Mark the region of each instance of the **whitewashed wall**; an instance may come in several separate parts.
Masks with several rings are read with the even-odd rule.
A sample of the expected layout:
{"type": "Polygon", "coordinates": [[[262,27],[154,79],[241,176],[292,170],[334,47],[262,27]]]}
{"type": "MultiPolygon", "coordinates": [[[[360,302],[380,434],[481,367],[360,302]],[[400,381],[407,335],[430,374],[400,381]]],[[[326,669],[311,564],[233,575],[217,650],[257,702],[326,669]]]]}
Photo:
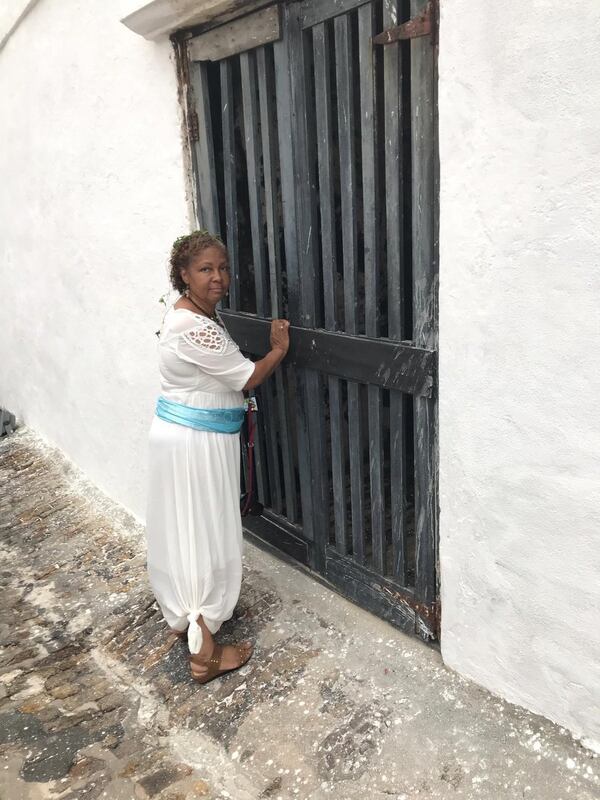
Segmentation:
{"type": "Polygon", "coordinates": [[[132,3],[39,0],[0,51],[0,276],[0,403],[63,449],[104,490],[138,514],[143,514],[147,431],[157,388],[154,333],[162,316],[158,299],[167,289],[166,260],[170,244],[188,225],[177,89],[170,42],[149,43],[122,26],[118,19],[130,10],[132,3]]]}
{"type": "Polygon", "coordinates": [[[441,169],[440,368],[442,651],[447,664],[497,693],[565,725],[577,734],[600,742],[600,366],[600,2],[584,0],[568,10],[556,0],[472,4],[471,0],[443,0],[439,84],[441,169]]]}

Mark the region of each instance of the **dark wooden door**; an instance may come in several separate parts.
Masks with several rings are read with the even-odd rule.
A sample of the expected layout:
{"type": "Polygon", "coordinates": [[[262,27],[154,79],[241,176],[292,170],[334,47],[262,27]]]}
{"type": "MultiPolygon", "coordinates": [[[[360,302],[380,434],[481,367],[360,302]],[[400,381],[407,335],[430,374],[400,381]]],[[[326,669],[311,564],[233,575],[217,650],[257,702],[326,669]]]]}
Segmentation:
{"type": "MultiPolygon", "coordinates": [[[[371,37],[422,12],[424,3],[347,0],[290,3],[268,12],[268,43],[210,61],[203,59],[202,41],[190,47],[190,108],[196,112],[197,138],[194,147],[199,224],[222,233],[231,254],[232,284],[224,321],[244,351],[259,357],[268,350],[269,318],[285,315],[291,322],[291,349],[284,366],[257,393],[261,417],[255,459],[263,517],[245,519],[251,533],[314,570],[345,595],[397,625],[430,640],[437,636],[436,531],[437,522],[436,363],[437,296],[436,227],[435,54],[430,35],[379,47],[371,37]]],[[[244,29],[261,30],[249,17],[235,32],[227,31],[225,50],[243,49],[244,29]]],[[[220,28],[201,36],[219,56],[220,28]]]]}

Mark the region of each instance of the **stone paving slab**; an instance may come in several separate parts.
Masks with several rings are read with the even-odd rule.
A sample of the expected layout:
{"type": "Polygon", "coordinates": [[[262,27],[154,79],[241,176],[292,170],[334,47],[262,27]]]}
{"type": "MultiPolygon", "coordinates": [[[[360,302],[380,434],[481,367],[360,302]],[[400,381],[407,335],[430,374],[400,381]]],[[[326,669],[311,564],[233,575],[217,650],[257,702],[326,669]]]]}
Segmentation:
{"type": "Polygon", "coordinates": [[[221,640],[253,638],[257,654],[244,669],[202,688],[189,679],[185,646],[170,636],[151,596],[145,575],[143,531],[133,518],[90,485],[73,466],[32,432],[24,429],[0,441],[0,572],[3,599],[0,615],[0,800],[96,800],[194,800],[279,800],[364,800],[472,800],[590,800],[600,797],[597,758],[554,724],[500,700],[444,668],[438,653],[343,600],[299,571],[248,544],[242,595],[233,620],[222,629],[221,640]]]}

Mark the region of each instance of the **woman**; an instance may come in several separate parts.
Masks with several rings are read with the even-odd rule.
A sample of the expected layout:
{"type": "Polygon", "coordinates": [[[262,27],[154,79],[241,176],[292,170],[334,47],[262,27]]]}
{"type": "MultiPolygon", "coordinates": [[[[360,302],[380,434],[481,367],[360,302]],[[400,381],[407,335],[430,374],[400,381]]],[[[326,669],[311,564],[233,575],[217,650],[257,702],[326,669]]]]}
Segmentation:
{"type": "Polygon", "coordinates": [[[240,511],[239,432],[243,417],[243,390],[252,390],[268,378],[284,358],[289,346],[288,321],[274,320],[271,326],[271,351],[256,363],[244,358],[222,324],[215,307],[227,293],[230,281],[227,250],[219,239],[201,230],[175,240],[170,257],[172,286],[182,295],[165,316],[159,342],[159,360],[162,392],[150,432],[150,467],[147,518],[148,568],[152,590],[172,631],[183,636],[187,630],[192,678],[203,683],[246,663],[253,653],[250,643],[221,647],[212,638],[223,622],[231,617],[239,596],[242,572],[242,540],[240,511]]]}

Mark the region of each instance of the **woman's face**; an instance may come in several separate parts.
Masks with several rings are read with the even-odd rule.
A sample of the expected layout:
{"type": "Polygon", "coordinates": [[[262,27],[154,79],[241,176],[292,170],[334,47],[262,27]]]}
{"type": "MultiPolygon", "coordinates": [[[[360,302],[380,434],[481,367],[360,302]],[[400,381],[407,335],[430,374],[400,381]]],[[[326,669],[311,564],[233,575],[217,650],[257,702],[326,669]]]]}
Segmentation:
{"type": "Polygon", "coordinates": [[[182,271],[182,277],[189,287],[194,297],[207,303],[211,306],[215,306],[224,296],[229,288],[230,280],[228,261],[226,253],[220,248],[216,246],[211,246],[202,250],[199,254],[192,258],[187,268],[182,271]]]}

